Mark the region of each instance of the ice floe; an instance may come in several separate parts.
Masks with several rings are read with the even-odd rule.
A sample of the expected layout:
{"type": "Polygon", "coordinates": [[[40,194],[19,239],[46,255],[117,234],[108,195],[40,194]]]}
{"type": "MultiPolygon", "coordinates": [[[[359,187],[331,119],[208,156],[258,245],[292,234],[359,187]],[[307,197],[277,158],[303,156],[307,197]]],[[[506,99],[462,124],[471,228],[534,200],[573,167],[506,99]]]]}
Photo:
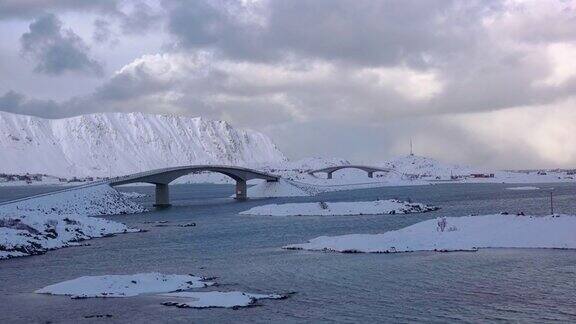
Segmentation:
{"type": "Polygon", "coordinates": [[[343,252],[379,252],[384,253],[422,251],[474,251],[481,248],[541,248],[576,249],[576,216],[570,215],[530,216],[497,214],[493,215],[456,217],[444,217],[424,221],[401,229],[380,234],[352,234],[332,237],[322,236],[311,240],[306,243],[289,245],[283,248],[290,249],[321,250],[343,252]]]}
{"type": "Polygon", "coordinates": [[[306,216],[319,215],[323,216],[332,215],[364,215],[387,214],[402,214],[426,212],[437,210],[438,207],[417,203],[404,202],[394,199],[388,200],[365,201],[351,202],[322,202],[300,203],[272,204],[258,206],[242,212],[239,214],[250,215],[290,216],[306,216]]]}

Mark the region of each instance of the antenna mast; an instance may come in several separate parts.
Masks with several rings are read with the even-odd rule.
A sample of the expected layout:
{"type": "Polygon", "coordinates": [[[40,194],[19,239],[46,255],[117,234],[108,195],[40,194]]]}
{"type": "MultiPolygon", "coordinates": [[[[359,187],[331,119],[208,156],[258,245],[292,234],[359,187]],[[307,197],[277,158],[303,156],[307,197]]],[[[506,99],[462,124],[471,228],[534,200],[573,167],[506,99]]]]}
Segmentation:
{"type": "Polygon", "coordinates": [[[411,137],[410,140],[410,156],[411,156],[415,155],[413,153],[413,145],[411,137]]]}

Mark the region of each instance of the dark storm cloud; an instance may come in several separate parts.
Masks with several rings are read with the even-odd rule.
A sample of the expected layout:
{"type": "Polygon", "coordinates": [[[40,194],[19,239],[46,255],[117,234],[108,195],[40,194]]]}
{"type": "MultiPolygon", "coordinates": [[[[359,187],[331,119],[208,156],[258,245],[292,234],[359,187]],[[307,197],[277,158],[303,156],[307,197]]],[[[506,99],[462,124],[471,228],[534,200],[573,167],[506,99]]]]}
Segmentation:
{"type": "Polygon", "coordinates": [[[144,34],[148,32],[153,28],[158,26],[160,22],[161,18],[160,13],[156,12],[148,5],[146,3],[136,2],[131,10],[126,13],[123,12],[119,13],[120,21],[121,28],[124,33],[131,34],[144,34]]]}
{"type": "Polygon", "coordinates": [[[30,99],[23,95],[14,91],[9,91],[0,97],[0,110],[18,114],[32,115],[53,118],[61,117],[63,114],[63,109],[56,102],[49,100],[42,100],[30,99]]]}
{"type": "Polygon", "coordinates": [[[112,38],[111,23],[108,21],[100,18],[95,20],[93,24],[94,26],[94,31],[92,37],[93,40],[98,43],[103,43],[108,41],[112,38]]]}
{"type": "Polygon", "coordinates": [[[84,11],[91,11],[103,13],[107,13],[116,12],[118,0],[32,0],[0,0],[0,19],[30,19],[46,12],[84,11]]]}
{"type": "Polygon", "coordinates": [[[61,21],[54,14],[47,14],[38,18],[31,23],[29,27],[29,31],[21,36],[20,40],[22,53],[33,58],[37,64],[34,70],[39,73],[51,75],[58,75],[68,72],[79,72],[101,76],[103,73],[102,67],[98,61],[91,59],[88,55],[88,47],[79,36],[69,29],[63,29],[61,21]]]}
{"type": "Polygon", "coordinates": [[[470,1],[465,3],[446,0],[414,1],[380,1],[362,0],[351,2],[346,0],[288,1],[268,1],[266,9],[256,10],[251,7],[243,7],[236,1],[200,1],[167,0],[163,3],[168,13],[168,29],[178,40],[180,45],[186,48],[213,48],[229,57],[252,60],[280,59],[292,54],[313,58],[344,61],[364,65],[392,65],[400,63],[409,63],[415,65],[427,65],[426,56],[435,55],[449,56],[451,52],[474,44],[479,20],[485,15],[498,9],[498,1],[470,1]],[[263,24],[252,17],[262,15],[263,24]]]}
{"type": "MultiPolygon", "coordinates": [[[[535,14],[526,13],[529,9],[522,5],[509,5],[501,1],[457,1],[441,0],[419,1],[368,1],[324,0],[266,1],[263,9],[243,6],[236,1],[197,1],[167,0],[163,2],[168,15],[168,29],[177,40],[180,48],[193,50],[210,49],[231,60],[263,62],[273,64],[287,60],[326,60],[341,66],[364,67],[404,66],[423,71],[434,69],[444,84],[444,92],[432,100],[421,103],[417,110],[407,107],[404,111],[435,114],[440,113],[497,110],[516,106],[547,103],[573,93],[571,86],[553,87],[535,87],[533,82],[546,78],[550,71],[549,59],[531,47],[499,45],[499,37],[509,37],[513,40],[534,42],[576,39],[576,11],[572,8],[558,8],[562,15],[550,10],[550,16],[538,7],[535,14]],[[496,25],[492,27],[485,25],[488,19],[495,19],[496,25]],[[518,19],[511,21],[506,20],[511,13],[518,19]],[[537,17],[539,12],[549,23],[537,17]],[[245,19],[259,14],[259,19],[245,19]]],[[[363,106],[364,97],[353,97],[352,89],[344,90],[343,95],[349,94],[359,107],[363,106]]],[[[370,110],[382,110],[387,108],[375,104],[370,110]]],[[[317,94],[316,89],[308,88],[309,93],[317,94]]],[[[402,110],[402,104],[396,108],[402,110]]]]}
{"type": "Polygon", "coordinates": [[[164,4],[169,13],[169,21],[168,25],[169,29],[181,42],[183,46],[191,48],[216,45],[222,45],[227,38],[233,39],[239,36],[235,18],[227,16],[225,12],[225,7],[219,7],[207,1],[196,1],[192,2],[176,0],[174,1],[165,1],[164,4]]]}

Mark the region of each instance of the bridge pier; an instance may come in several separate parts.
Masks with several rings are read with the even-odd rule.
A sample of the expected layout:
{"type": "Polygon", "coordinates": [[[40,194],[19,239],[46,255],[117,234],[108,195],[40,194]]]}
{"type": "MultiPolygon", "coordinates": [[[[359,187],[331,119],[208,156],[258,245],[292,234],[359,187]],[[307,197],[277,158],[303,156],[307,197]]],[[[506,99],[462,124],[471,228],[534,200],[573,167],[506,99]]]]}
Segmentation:
{"type": "Polygon", "coordinates": [[[235,199],[241,201],[247,200],[247,184],[246,180],[236,180],[236,195],[235,199]]]}
{"type": "Polygon", "coordinates": [[[158,207],[162,208],[172,206],[169,202],[169,189],[168,184],[155,184],[155,202],[154,207],[158,207]]]}

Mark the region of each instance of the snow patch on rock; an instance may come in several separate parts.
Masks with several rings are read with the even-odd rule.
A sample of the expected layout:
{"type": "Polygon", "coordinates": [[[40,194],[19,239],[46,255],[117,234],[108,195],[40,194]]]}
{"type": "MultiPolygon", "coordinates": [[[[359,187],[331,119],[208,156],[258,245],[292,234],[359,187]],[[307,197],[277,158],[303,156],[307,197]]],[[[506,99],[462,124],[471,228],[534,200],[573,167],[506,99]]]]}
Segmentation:
{"type": "Polygon", "coordinates": [[[176,301],[164,302],[163,305],[168,306],[175,306],[181,308],[232,308],[247,307],[253,305],[260,299],[283,299],[287,296],[276,294],[261,294],[249,293],[238,291],[225,292],[215,291],[208,292],[183,292],[164,294],[162,296],[177,298],[176,301]]]}
{"type": "Polygon", "coordinates": [[[146,194],[135,192],[124,192],[120,191],[120,194],[126,198],[133,199],[148,197],[148,195],[146,194]]]}

